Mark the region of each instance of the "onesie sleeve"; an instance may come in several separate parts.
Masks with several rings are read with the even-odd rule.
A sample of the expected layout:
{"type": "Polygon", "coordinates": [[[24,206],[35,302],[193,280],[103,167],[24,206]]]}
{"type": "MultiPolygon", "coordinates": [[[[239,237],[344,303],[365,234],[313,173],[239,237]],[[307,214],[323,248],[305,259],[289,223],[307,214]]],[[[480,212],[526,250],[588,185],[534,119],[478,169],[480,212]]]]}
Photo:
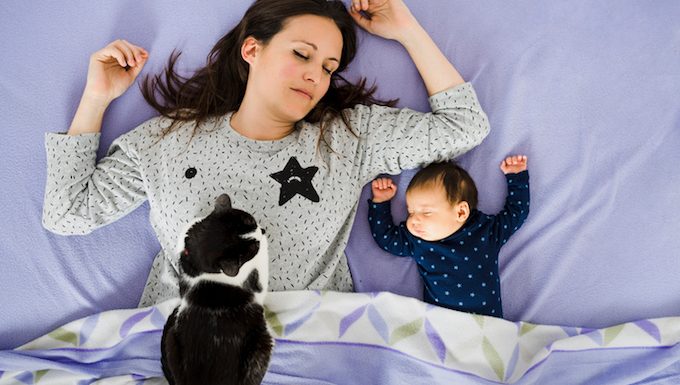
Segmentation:
{"type": "Polygon", "coordinates": [[[406,169],[412,169],[427,163],[451,159],[468,151],[482,142],[489,132],[488,120],[477,99],[474,89],[470,83],[465,83],[430,96],[429,101],[432,112],[422,113],[406,108],[401,109],[376,105],[368,106],[359,105],[350,110],[350,120],[352,128],[359,131],[360,147],[358,152],[359,176],[361,184],[367,183],[378,175],[383,173],[395,175],[406,169]]]}
{"type": "Polygon", "coordinates": [[[372,235],[380,248],[396,256],[411,256],[413,253],[413,247],[408,240],[406,231],[402,224],[398,225],[394,224],[391,214],[391,201],[376,203],[369,199],[368,204],[368,215],[369,223],[372,235]]]}
{"type": "Polygon", "coordinates": [[[125,134],[114,141],[109,150],[107,156],[96,162],[96,152],[99,144],[100,134],[85,134],[73,136],[53,133],[46,133],[45,142],[47,157],[47,179],[44,199],[42,223],[45,228],[55,233],[63,235],[80,235],[89,233],[98,228],[114,221],[134,210],[147,199],[136,154],[129,144],[125,134]]]}
{"type": "Polygon", "coordinates": [[[530,199],[529,188],[529,174],[526,170],[519,173],[505,174],[508,188],[508,193],[504,207],[502,211],[494,217],[492,229],[494,237],[497,242],[499,247],[506,243],[510,236],[516,232],[522,225],[528,216],[530,199]]]}

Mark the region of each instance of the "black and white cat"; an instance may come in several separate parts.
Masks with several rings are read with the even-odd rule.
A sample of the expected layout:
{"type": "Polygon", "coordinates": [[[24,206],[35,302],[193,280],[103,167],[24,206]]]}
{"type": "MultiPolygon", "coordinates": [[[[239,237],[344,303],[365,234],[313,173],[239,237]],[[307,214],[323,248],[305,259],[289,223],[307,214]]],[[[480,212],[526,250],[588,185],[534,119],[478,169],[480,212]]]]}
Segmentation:
{"type": "Polygon", "coordinates": [[[263,231],[251,215],[244,211],[232,208],[229,196],[224,194],[217,198],[214,211],[205,218],[200,218],[190,225],[180,241],[180,289],[181,303],[170,316],[164,328],[161,344],[163,372],[171,385],[260,384],[269,364],[273,343],[265,321],[263,304],[268,282],[268,244],[263,231]]]}

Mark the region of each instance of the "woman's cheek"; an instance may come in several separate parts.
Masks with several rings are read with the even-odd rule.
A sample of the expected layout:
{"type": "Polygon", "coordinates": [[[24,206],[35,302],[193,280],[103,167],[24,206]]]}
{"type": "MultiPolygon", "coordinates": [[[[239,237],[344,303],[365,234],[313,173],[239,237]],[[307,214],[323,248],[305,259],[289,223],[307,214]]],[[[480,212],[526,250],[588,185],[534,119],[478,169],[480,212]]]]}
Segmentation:
{"type": "Polygon", "coordinates": [[[282,66],[280,71],[279,73],[280,79],[294,79],[297,72],[297,66],[293,63],[287,63],[282,66]]]}

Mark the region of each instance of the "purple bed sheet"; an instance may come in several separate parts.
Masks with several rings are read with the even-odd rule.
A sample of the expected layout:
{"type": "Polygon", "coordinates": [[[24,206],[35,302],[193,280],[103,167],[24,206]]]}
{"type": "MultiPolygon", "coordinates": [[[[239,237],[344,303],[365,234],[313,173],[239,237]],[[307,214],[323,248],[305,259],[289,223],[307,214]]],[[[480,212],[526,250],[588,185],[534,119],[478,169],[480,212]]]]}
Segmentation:
{"type": "MultiPolygon", "coordinates": [[[[405,0],[413,12],[466,79],[473,83],[493,129],[482,145],[458,159],[478,183],[481,210],[492,214],[502,207],[506,189],[498,164],[508,154],[523,153],[529,156],[532,200],[530,218],[502,249],[500,260],[505,315],[507,319],[572,326],[601,327],[638,319],[680,315],[680,151],[680,3],[673,1],[643,2],[624,0],[615,5],[581,0],[567,2],[507,1],[405,0]]],[[[179,68],[187,73],[201,65],[213,43],[239,20],[251,0],[185,2],[179,1],[34,3],[12,0],[0,3],[1,56],[0,86],[3,139],[0,143],[1,226],[0,247],[0,349],[15,347],[74,319],[103,310],[136,306],[152,260],[159,247],[148,221],[147,204],[123,219],[85,236],[60,237],[41,228],[41,214],[46,173],[44,133],[67,131],[84,85],[89,55],[117,37],[145,47],[151,54],[144,73],[159,73],[173,48],[183,50],[179,68]]],[[[384,253],[373,244],[365,216],[368,191],[364,189],[347,254],[358,291],[386,290],[418,297],[422,290],[414,263],[384,253]]],[[[379,84],[379,97],[400,97],[400,105],[427,111],[426,93],[414,66],[400,44],[360,33],[362,46],[347,76],[354,79],[360,74],[379,84]]],[[[105,118],[100,151],[101,157],[113,139],[155,114],[135,86],[110,106],[105,118]]],[[[396,221],[404,220],[403,192],[413,171],[397,177],[400,190],[394,215],[396,221]]]]}

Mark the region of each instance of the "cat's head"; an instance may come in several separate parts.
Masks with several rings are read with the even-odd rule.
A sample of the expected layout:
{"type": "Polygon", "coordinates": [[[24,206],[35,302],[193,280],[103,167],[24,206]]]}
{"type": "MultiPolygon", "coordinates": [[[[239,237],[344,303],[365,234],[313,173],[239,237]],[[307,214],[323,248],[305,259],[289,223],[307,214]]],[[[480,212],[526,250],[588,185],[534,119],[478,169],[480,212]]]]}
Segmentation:
{"type": "Polygon", "coordinates": [[[180,264],[183,273],[189,278],[194,278],[204,274],[226,275],[227,283],[240,284],[246,279],[253,269],[260,268],[259,274],[266,277],[268,260],[267,251],[267,240],[264,234],[264,230],[260,228],[252,215],[246,212],[232,207],[230,197],[226,194],[222,194],[216,200],[214,209],[208,216],[198,220],[188,227],[180,247],[180,264]]]}

